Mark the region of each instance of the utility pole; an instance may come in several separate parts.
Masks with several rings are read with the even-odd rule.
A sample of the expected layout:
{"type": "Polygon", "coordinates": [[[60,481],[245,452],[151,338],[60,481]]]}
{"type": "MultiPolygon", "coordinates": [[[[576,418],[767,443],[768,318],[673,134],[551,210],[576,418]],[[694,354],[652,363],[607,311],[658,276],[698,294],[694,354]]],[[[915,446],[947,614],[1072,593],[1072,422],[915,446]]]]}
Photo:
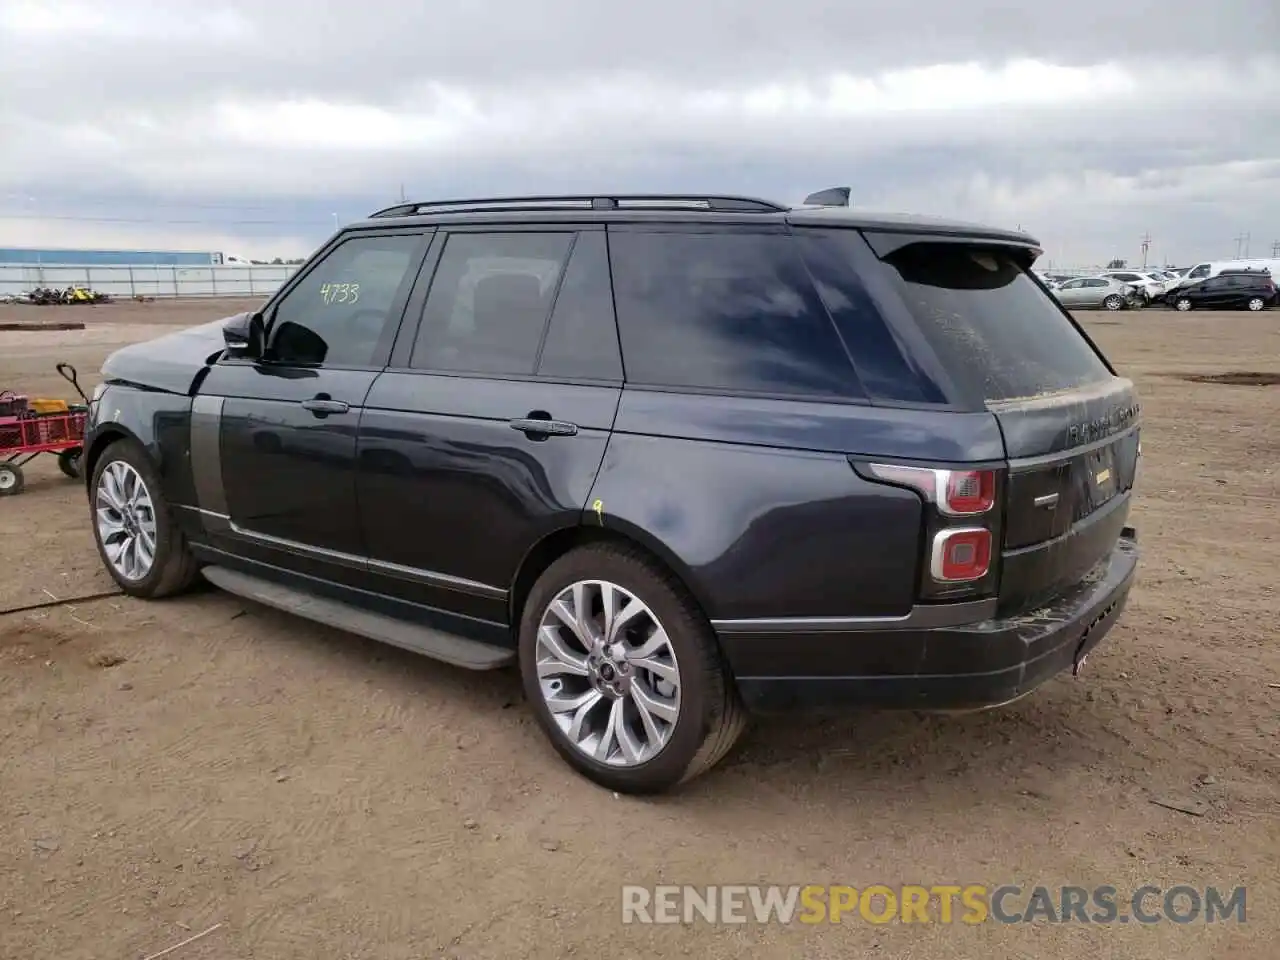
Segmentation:
{"type": "Polygon", "coordinates": [[[1242,255],[1241,251],[1243,250],[1243,257],[1248,258],[1250,236],[1249,232],[1245,232],[1235,238],[1236,244],[1236,258],[1240,259],[1242,255]]]}
{"type": "Polygon", "coordinates": [[[1145,272],[1147,266],[1148,252],[1150,247],[1151,239],[1149,232],[1146,232],[1143,237],[1141,242],[1142,256],[1142,267],[1145,272]]]}
{"type": "Polygon", "coordinates": [[[405,190],[403,182],[400,185],[400,200],[403,204],[406,200],[405,190]]]}
{"type": "Polygon", "coordinates": [[[1280,241],[1274,241],[1271,246],[1271,254],[1272,258],[1280,258],[1280,241]]]}

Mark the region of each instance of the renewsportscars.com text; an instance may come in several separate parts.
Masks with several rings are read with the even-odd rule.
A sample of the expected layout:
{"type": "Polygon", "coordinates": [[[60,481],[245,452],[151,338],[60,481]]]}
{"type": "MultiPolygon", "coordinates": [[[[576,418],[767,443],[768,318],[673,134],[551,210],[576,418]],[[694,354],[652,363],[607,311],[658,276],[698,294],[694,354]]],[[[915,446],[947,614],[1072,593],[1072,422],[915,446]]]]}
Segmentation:
{"type": "Polygon", "coordinates": [[[1231,888],[1145,885],[1126,893],[1113,886],[984,885],[935,884],[857,887],[838,885],[732,885],[699,887],[690,885],[626,886],[622,888],[622,920],[623,924],[754,923],[760,924],[905,923],[977,924],[994,922],[1008,924],[1040,923],[1129,924],[1246,922],[1246,887],[1231,888]]]}

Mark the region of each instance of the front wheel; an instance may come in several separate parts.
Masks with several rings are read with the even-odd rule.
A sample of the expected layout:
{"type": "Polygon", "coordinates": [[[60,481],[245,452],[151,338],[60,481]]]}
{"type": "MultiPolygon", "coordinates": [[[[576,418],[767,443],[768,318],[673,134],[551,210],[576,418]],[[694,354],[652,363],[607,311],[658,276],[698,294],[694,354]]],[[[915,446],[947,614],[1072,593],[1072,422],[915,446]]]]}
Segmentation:
{"type": "Polygon", "coordinates": [[[1122,309],[1124,305],[1124,301],[1119,295],[1113,294],[1103,300],[1103,307],[1110,311],[1116,311],[1122,309]]]}
{"type": "Polygon", "coordinates": [[[1185,312],[1190,311],[1192,307],[1191,301],[1187,298],[1183,297],[1184,298],[1178,298],[1175,302],[1175,307],[1178,311],[1185,312]]]}
{"type": "Polygon", "coordinates": [[[552,564],[537,581],[527,600],[520,623],[519,656],[524,688],[537,720],[559,754],[575,770],[603,787],[630,794],[656,794],[708,771],[726,755],[745,727],[745,714],[706,617],[678,581],[633,547],[595,544],[573,550],[552,564]]]}
{"type": "Polygon", "coordinates": [[[79,479],[81,475],[81,464],[82,448],[77,447],[58,452],[57,459],[59,468],[64,475],[72,479],[79,479]]]}
{"type": "Polygon", "coordinates": [[[107,447],[94,467],[90,501],[95,539],[100,555],[109,573],[125,593],[142,598],[157,598],[177,593],[188,587],[197,576],[197,565],[162,493],[159,479],[145,452],[132,440],[119,440],[107,447]]]}

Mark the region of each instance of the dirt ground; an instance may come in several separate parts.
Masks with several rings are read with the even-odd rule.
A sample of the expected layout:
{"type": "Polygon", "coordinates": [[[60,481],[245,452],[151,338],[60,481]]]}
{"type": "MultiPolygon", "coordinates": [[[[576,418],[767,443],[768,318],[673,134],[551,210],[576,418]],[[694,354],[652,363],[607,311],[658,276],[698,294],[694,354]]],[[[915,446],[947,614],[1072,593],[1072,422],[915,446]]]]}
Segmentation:
{"type": "MultiPolygon", "coordinates": [[[[118,596],[0,617],[0,958],[143,958],[220,924],[213,932],[165,955],[175,960],[595,956],[994,958],[1260,958],[1280,957],[1280,649],[1277,645],[1280,388],[1190,382],[1180,375],[1280,371],[1280,314],[1158,312],[1083,315],[1089,329],[1142,394],[1145,453],[1134,520],[1146,553],[1128,612],[1078,681],[1063,676],[1010,708],[958,717],[865,712],[827,720],[775,719],[756,725],[724,765],[677,794],[657,800],[621,799],[574,776],[552,753],[524,709],[514,674],[470,674],[209,591],[150,605],[118,596]],[[1246,923],[873,925],[856,918],[839,925],[623,926],[620,886],[660,883],[1115,885],[1123,897],[1142,885],[1247,888],[1246,923]]],[[[47,457],[29,468],[26,493],[0,500],[0,609],[110,589],[92,545],[83,492],[47,457]]],[[[70,396],[52,364],[70,359],[90,389],[103,356],[115,346],[244,308],[228,301],[5,310],[36,319],[85,318],[84,332],[0,333],[0,385],[34,395],[70,396]]]]}

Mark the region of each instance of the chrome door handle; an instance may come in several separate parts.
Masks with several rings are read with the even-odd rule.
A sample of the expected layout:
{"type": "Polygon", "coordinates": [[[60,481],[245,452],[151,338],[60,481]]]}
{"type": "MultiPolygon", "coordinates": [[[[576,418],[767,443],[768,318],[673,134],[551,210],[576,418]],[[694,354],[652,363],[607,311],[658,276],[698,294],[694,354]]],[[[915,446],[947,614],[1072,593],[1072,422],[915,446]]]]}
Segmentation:
{"type": "Polygon", "coordinates": [[[578,426],[572,423],[548,419],[530,418],[522,418],[509,421],[510,427],[527,435],[556,436],[572,436],[577,434],[578,426]]]}
{"type": "Polygon", "coordinates": [[[345,413],[349,411],[349,405],[344,402],[321,398],[314,398],[300,402],[302,407],[318,416],[345,413]]]}

